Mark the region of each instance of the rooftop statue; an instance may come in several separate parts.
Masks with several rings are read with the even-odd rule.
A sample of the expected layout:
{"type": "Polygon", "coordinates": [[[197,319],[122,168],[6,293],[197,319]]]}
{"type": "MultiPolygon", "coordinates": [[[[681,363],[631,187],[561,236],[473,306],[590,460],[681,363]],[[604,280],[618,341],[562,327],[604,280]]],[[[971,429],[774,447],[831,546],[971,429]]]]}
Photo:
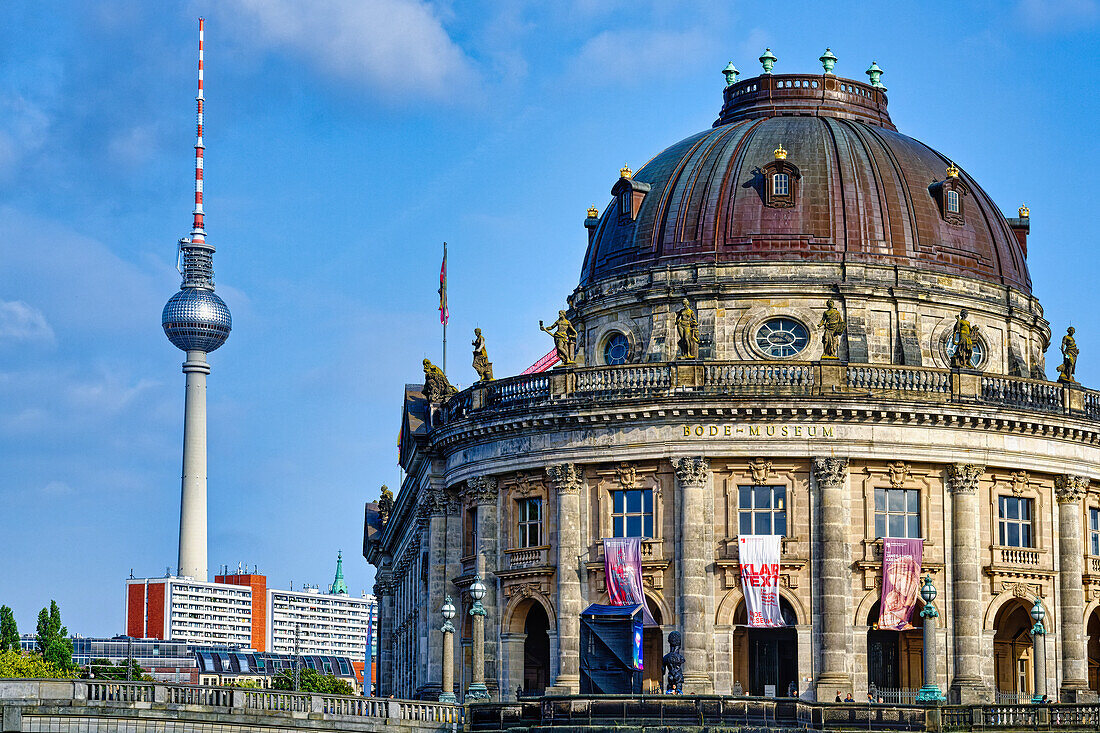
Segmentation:
{"type": "Polygon", "coordinates": [[[430,403],[443,403],[451,396],[457,393],[457,389],[450,384],[445,374],[428,359],[423,359],[423,366],[425,375],[424,392],[427,399],[430,403]]]}
{"type": "Polygon", "coordinates": [[[1079,351],[1074,338],[1075,331],[1074,327],[1069,327],[1066,334],[1063,338],[1061,344],[1061,351],[1063,358],[1063,364],[1056,367],[1059,373],[1058,382],[1065,383],[1072,383],[1076,381],[1074,378],[1076,363],[1079,351]]]}
{"type": "Polygon", "coordinates": [[[386,485],[383,485],[378,503],[378,510],[383,525],[387,524],[389,516],[392,512],[394,504],[393,494],[386,485]]]}
{"type": "Polygon", "coordinates": [[[834,359],[838,358],[840,336],[846,331],[846,325],[839,311],[835,308],[833,300],[829,299],[826,303],[826,309],[819,324],[822,329],[822,341],[823,349],[822,358],[834,359]]]}
{"type": "Polygon", "coordinates": [[[979,327],[970,323],[968,319],[968,311],[964,308],[956,319],[951,343],[957,347],[951,360],[951,368],[970,369],[974,368],[971,362],[973,355],[973,340],[978,331],[979,327]]]}
{"type": "Polygon", "coordinates": [[[539,321],[540,329],[549,334],[553,337],[558,358],[563,365],[575,365],[575,358],[577,331],[567,318],[565,310],[560,310],[558,318],[550,329],[545,327],[543,321],[539,321]]]}
{"type": "Polygon", "coordinates": [[[678,357],[688,359],[697,359],[700,340],[698,319],[686,297],[682,301],[683,308],[678,312],[676,321],[678,336],[678,357]]]}
{"type": "Polygon", "coordinates": [[[494,381],[492,364],[488,359],[484,338],[480,328],[474,328],[475,337],[472,343],[473,349],[473,367],[478,374],[481,381],[494,381]]]}

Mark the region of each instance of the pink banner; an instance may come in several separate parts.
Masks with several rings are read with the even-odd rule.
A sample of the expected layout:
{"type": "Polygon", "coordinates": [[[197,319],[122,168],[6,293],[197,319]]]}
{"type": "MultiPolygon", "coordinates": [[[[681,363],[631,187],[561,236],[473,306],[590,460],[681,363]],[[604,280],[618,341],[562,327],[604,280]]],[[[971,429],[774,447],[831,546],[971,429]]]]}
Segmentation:
{"type": "Polygon", "coordinates": [[[782,618],[779,601],[778,585],[780,572],[781,535],[742,535],[738,537],[739,547],[739,563],[742,588],[746,606],[748,625],[752,627],[780,627],[785,625],[782,618]]]}
{"type": "Polygon", "coordinates": [[[883,541],[883,576],[880,606],[879,628],[885,630],[902,630],[911,628],[910,619],[916,604],[917,595],[921,581],[920,577],[923,552],[923,539],[906,539],[885,537],[883,541]]]}
{"type": "Polygon", "coordinates": [[[638,604],[642,605],[643,622],[644,626],[656,626],[655,622],[647,607],[642,586],[641,545],[641,537],[603,538],[606,584],[609,597],[609,605],[618,606],[634,605],[638,604]]]}

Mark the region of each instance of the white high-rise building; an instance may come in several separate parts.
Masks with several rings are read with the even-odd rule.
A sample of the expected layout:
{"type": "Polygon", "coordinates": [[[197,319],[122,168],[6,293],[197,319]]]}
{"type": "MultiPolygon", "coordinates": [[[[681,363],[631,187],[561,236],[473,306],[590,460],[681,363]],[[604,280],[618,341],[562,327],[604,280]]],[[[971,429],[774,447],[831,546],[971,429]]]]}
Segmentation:
{"type": "Polygon", "coordinates": [[[168,577],[148,579],[132,579],[127,582],[126,623],[127,634],[139,638],[168,639],[196,644],[239,645],[245,648],[252,646],[253,592],[247,585],[201,582],[186,578],[168,577]]]}

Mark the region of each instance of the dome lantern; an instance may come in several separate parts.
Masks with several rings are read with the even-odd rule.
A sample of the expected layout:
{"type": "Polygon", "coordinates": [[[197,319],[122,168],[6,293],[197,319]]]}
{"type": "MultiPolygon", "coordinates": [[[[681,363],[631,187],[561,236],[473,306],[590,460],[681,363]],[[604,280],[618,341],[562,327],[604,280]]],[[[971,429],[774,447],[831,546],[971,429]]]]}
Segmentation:
{"type": "Polygon", "coordinates": [[[878,88],[885,89],[885,87],[881,82],[881,77],[884,72],[877,64],[874,60],[865,73],[869,76],[871,86],[878,88]]]}
{"type": "Polygon", "coordinates": [[[766,48],[764,53],[758,58],[763,68],[765,74],[771,74],[773,67],[778,60],[776,56],[771,52],[770,48],[766,48]]]}
{"type": "Polygon", "coordinates": [[[731,60],[721,73],[724,75],[726,82],[726,87],[731,86],[737,82],[739,74],[738,70],[734,65],[731,60]]]}
{"type": "Polygon", "coordinates": [[[826,48],[825,52],[819,59],[824,69],[824,74],[832,74],[838,59],[831,51],[830,48],[826,48]]]}

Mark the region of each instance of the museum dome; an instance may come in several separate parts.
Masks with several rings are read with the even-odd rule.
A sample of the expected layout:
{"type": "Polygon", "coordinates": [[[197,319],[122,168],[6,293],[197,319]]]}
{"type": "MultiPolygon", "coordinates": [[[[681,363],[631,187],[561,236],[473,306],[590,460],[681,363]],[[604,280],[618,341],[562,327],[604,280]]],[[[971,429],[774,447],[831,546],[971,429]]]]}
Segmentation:
{"type": "Polygon", "coordinates": [[[886,88],[825,74],[795,75],[766,74],[726,86],[723,107],[713,127],[671,145],[634,173],[625,167],[611,192],[615,198],[600,217],[594,209],[588,213],[589,244],[581,274],[581,287],[610,277],[678,265],[759,262],[860,263],[913,268],[979,279],[1031,292],[1031,283],[1026,263],[1026,211],[1010,222],[967,172],[959,170],[948,157],[897,131],[887,112],[886,88]]]}

